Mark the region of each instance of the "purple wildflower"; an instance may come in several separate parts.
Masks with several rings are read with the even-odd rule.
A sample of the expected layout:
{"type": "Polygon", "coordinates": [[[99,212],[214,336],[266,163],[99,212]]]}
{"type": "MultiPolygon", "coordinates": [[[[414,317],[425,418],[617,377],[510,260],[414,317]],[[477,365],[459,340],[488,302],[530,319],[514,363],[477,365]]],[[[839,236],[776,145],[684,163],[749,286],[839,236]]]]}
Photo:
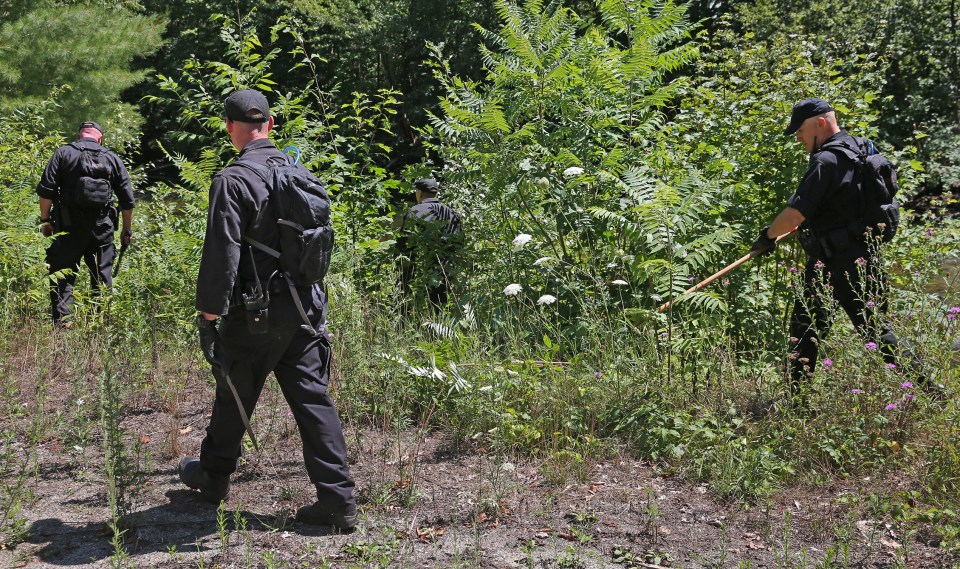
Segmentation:
{"type": "Polygon", "coordinates": [[[594,373],[594,377],[598,379],[599,379],[603,376],[602,375],[601,371],[595,371],[594,373]]]}
{"type": "Polygon", "coordinates": [[[821,269],[825,267],[825,264],[820,261],[817,261],[814,266],[817,269],[821,269]]]}
{"type": "Polygon", "coordinates": [[[911,393],[909,393],[904,396],[907,401],[912,401],[915,397],[915,395],[911,393]]]}
{"type": "Polygon", "coordinates": [[[953,314],[960,314],[960,306],[953,306],[947,311],[953,314]]]}
{"type": "Polygon", "coordinates": [[[889,363],[885,365],[886,370],[887,369],[896,369],[896,367],[897,367],[895,363],[889,363]]]}
{"type": "Polygon", "coordinates": [[[867,342],[865,345],[866,349],[871,350],[876,350],[878,345],[874,342],[867,342]]]}
{"type": "Polygon", "coordinates": [[[897,404],[895,403],[891,403],[887,405],[886,404],[885,409],[887,411],[892,411],[897,409],[897,404]]]}
{"type": "Polygon", "coordinates": [[[915,386],[912,382],[908,381],[903,383],[902,382],[901,388],[904,389],[911,389],[915,386]]]}
{"type": "Polygon", "coordinates": [[[789,268],[789,272],[794,273],[795,273],[799,270],[798,269],[796,266],[792,266],[789,268]]]}
{"type": "Polygon", "coordinates": [[[933,236],[935,233],[934,229],[930,228],[926,229],[926,234],[929,236],[933,236]]]}
{"type": "Polygon", "coordinates": [[[871,308],[875,306],[875,304],[873,301],[869,301],[866,303],[866,307],[871,308]]]}
{"type": "Polygon", "coordinates": [[[855,394],[853,395],[858,395],[862,393],[862,390],[857,388],[854,388],[850,390],[850,393],[855,394]]]}
{"type": "Polygon", "coordinates": [[[823,361],[823,367],[828,370],[832,368],[833,363],[831,359],[826,357],[823,361]]]}
{"type": "Polygon", "coordinates": [[[855,262],[859,267],[865,267],[867,263],[866,259],[862,257],[858,258],[855,262]]]}

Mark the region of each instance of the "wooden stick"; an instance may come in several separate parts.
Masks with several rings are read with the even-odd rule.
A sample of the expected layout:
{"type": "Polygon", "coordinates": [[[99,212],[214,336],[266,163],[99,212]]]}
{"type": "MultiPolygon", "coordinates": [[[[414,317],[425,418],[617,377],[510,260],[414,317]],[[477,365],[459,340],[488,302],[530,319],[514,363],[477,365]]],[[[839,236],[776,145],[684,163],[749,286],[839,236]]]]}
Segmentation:
{"type": "Polygon", "coordinates": [[[530,360],[528,361],[523,361],[501,362],[494,364],[476,362],[468,363],[457,363],[456,367],[474,367],[484,365],[518,366],[531,365],[536,367],[557,366],[567,366],[572,365],[572,362],[560,361],[546,361],[530,360]]]}
{"type": "MultiPolygon", "coordinates": [[[[751,252],[714,274],[686,290],[680,295],[672,300],[665,303],[658,307],[656,312],[661,313],[666,310],[677,300],[693,292],[700,290],[719,278],[727,274],[758,255],[751,251],[751,252]]],[[[775,243],[778,243],[796,231],[796,227],[790,231],[776,238],[775,243]]]]}

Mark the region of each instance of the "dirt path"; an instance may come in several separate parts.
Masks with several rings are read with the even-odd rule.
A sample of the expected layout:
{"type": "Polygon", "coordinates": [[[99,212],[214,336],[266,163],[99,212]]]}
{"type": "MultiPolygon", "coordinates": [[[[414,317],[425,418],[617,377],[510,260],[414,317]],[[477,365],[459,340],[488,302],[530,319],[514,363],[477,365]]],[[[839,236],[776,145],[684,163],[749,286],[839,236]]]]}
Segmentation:
{"type": "MultiPolygon", "coordinates": [[[[783,493],[767,504],[750,508],[720,505],[705,488],[660,475],[644,462],[616,457],[581,467],[574,463],[541,464],[518,458],[482,454],[469,444],[454,445],[435,433],[350,428],[347,439],[361,504],[358,530],[345,536],[291,522],[294,509],[312,499],[312,490],[305,475],[293,423],[276,393],[267,393],[254,421],[265,453],[249,454],[235,477],[221,522],[217,510],[180,485],[174,469],[181,453],[197,453],[207,417],[207,386],[198,379],[182,393],[175,418],[148,401],[128,415],[122,426],[150,452],[144,483],[139,487],[126,544],[129,567],[540,567],[577,568],[608,567],[814,567],[832,554],[836,567],[953,567],[928,527],[904,536],[899,530],[869,519],[850,498],[889,485],[882,481],[853,481],[783,493]]],[[[34,496],[21,513],[30,524],[27,541],[0,551],[0,567],[101,567],[121,565],[111,547],[102,457],[94,444],[81,453],[56,438],[39,444],[37,477],[29,482],[34,496]]]]}

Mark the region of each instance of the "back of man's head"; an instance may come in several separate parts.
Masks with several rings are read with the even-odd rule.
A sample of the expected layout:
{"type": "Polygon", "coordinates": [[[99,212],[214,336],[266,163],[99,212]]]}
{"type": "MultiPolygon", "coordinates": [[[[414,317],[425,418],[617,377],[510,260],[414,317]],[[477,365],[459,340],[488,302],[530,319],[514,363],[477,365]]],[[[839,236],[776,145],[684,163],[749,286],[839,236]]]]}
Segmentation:
{"type": "Polygon", "coordinates": [[[420,178],[415,181],[414,184],[415,189],[418,190],[431,197],[435,196],[438,192],[439,188],[438,182],[433,178],[420,178]]]}
{"type": "Polygon", "coordinates": [[[102,141],[103,135],[103,131],[98,123],[91,121],[85,121],[80,124],[78,130],[77,139],[88,138],[95,140],[99,143],[102,141]]]}
{"type": "Polygon", "coordinates": [[[808,98],[800,101],[795,104],[792,109],[790,122],[783,135],[790,135],[795,133],[805,121],[813,117],[822,116],[829,121],[836,123],[836,118],[834,110],[827,101],[819,98],[808,98]]]}
{"type": "Polygon", "coordinates": [[[253,89],[243,89],[233,93],[226,98],[224,102],[225,114],[231,121],[249,123],[267,123],[271,117],[269,105],[265,96],[261,93],[253,89]]]}
{"type": "Polygon", "coordinates": [[[240,150],[248,143],[254,140],[268,138],[274,123],[266,97],[261,93],[253,89],[242,89],[231,94],[224,100],[224,114],[227,120],[228,132],[235,147],[240,150]]]}

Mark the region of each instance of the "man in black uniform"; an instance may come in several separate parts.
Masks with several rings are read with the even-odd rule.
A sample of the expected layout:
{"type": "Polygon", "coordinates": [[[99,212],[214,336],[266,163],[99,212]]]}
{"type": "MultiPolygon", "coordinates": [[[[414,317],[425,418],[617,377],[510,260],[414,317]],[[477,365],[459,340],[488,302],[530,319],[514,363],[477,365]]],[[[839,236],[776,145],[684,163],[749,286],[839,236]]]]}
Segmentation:
{"type": "Polygon", "coordinates": [[[462,247],[462,224],[458,213],[437,199],[439,187],[434,178],[421,178],[414,182],[416,203],[403,217],[397,249],[409,259],[402,264],[401,275],[404,290],[409,293],[413,287],[424,287],[432,305],[438,307],[446,304],[451,284],[455,279],[456,261],[462,247]]]}
{"type": "Polygon", "coordinates": [[[135,201],[130,178],[120,158],[114,153],[101,145],[103,134],[101,127],[96,122],[85,122],[80,125],[76,141],[58,148],[50,159],[42,175],[36,191],[39,197],[41,231],[45,237],[59,233],[47,251],[46,259],[51,275],[70,268],[70,274],[60,276],[50,285],[51,313],[54,323],[68,326],[73,304],[72,293],[81,258],[85,263],[91,275],[91,287],[96,295],[104,286],[109,289],[112,285],[112,268],[115,255],[114,237],[117,221],[117,211],[113,204],[114,195],[118,199],[122,218],[121,243],[128,246],[132,237],[132,211],[135,201]]]}
{"type": "Polygon", "coordinates": [[[793,108],[791,121],[784,134],[794,134],[810,155],[810,164],[795,193],[787,202],[787,206],[768,227],[763,227],[751,250],[763,255],[773,250],[776,237],[797,228],[800,241],[809,257],[803,275],[802,290],[793,307],[790,322],[790,366],[792,391],[797,395],[801,384],[816,368],[819,344],[827,337],[831,322],[823,294],[827,290],[847,314],[862,337],[880,349],[886,363],[896,363],[898,340],[884,320],[887,306],[887,287],[881,261],[868,244],[863,216],[856,151],[860,146],[859,141],[839,128],[834,111],[826,101],[818,98],[800,100],[793,108]]]}
{"type": "MultiPolygon", "coordinates": [[[[248,244],[250,239],[279,250],[280,234],[266,181],[249,168],[233,164],[218,172],[211,184],[207,227],[198,278],[196,306],[204,351],[212,362],[217,385],[211,420],[201,447],[200,458],[186,457],[179,464],[180,479],[209,502],[217,503],[228,495],[230,475],[236,470],[246,421],[234,399],[231,382],[248,418],[253,412],[268,374],[273,371],[296,421],[302,438],[304,462],[311,482],[317,487],[317,502],[299,509],[296,518],[302,522],[351,529],[356,517],[354,486],[346,461],[346,446],[337,410],[327,392],[332,350],[325,330],[327,299],[321,284],[295,288],[301,305],[317,335],[307,331],[275,258],[248,244]],[[254,325],[246,311],[242,297],[260,288],[269,297],[263,320],[254,325]],[[222,316],[218,335],[215,321],[222,316]]],[[[226,127],[233,144],[240,152],[240,158],[264,165],[288,159],[268,138],[274,123],[266,98],[256,90],[244,89],[231,94],[225,101],[226,127]]]]}

